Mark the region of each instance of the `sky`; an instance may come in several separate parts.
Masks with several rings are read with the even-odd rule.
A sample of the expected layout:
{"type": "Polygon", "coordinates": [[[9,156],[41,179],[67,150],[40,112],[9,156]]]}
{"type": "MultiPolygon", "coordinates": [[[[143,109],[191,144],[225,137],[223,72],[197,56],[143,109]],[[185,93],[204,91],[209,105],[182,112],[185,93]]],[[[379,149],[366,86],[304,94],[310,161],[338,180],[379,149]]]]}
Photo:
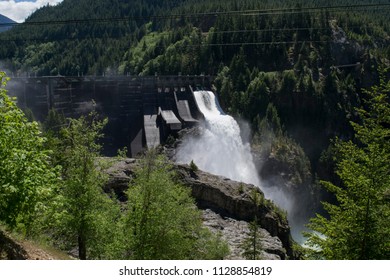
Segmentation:
{"type": "Polygon", "coordinates": [[[22,22],[33,12],[37,9],[48,4],[53,5],[58,4],[64,0],[0,0],[0,14],[1,14],[17,22],[22,22]]]}

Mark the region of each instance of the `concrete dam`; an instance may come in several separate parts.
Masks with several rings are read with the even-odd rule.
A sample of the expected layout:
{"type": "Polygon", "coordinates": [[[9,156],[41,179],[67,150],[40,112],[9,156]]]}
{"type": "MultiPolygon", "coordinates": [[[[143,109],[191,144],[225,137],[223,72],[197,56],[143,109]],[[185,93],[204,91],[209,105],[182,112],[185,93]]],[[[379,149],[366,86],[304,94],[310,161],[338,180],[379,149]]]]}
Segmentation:
{"type": "Polygon", "coordinates": [[[27,108],[31,110],[36,120],[43,122],[47,117],[49,110],[54,109],[65,117],[75,118],[87,114],[95,109],[101,117],[108,117],[108,123],[104,131],[105,136],[104,143],[104,154],[111,156],[116,154],[117,150],[127,146],[128,156],[134,156],[144,149],[154,147],[163,142],[171,135],[177,135],[178,130],[196,125],[204,117],[199,109],[194,96],[194,91],[200,89],[210,89],[213,78],[209,76],[150,76],[146,77],[120,76],[111,76],[101,77],[89,76],[79,77],[50,76],[46,77],[12,77],[7,86],[8,92],[11,96],[16,96],[18,105],[23,109],[27,108]]]}

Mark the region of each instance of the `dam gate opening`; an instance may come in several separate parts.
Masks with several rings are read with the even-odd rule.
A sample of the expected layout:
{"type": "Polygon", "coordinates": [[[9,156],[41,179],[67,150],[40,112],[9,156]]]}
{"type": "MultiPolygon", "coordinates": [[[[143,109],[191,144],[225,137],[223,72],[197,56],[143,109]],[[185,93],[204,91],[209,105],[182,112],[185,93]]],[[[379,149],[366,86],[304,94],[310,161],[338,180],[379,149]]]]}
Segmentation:
{"type": "Polygon", "coordinates": [[[108,123],[104,130],[104,154],[110,156],[115,155],[118,149],[127,148],[129,156],[135,156],[146,148],[155,147],[166,140],[171,135],[176,135],[182,129],[196,125],[203,117],[196,103],[193,92],[198,89],[210,89],[214,77],[203,76],[111,76],[101,77],[93,76],[75,77],[57,76],[35,77],[12,77],[7,86],[10,95],[17,97],[18,107],[31,110],[36,121],[44,122],[49,112],[52,108],[65,117],[77,118],[94,110],[103,118],[108,118],[108,123]]]}

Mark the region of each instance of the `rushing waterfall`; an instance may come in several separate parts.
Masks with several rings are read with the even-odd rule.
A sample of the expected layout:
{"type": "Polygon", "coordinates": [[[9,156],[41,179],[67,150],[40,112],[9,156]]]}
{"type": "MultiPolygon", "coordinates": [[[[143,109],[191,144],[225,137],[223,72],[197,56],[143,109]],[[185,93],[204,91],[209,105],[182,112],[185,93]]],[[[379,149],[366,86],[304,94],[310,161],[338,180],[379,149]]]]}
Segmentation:
{"type": "Polygon", "coordinates": [[[189,163],[193,160],[196,165],[202,170],[238,181],[253,184],[261,188],[267,198],[275,202],[278,206],[287,211],[289,220],[292,226],[292,236],[303,244],[304,240],[300,231],[304,229],[303,224],[307,222],[303,220],[301,216],[295,214],[295,198],[287,195],[282,187],[265,182],[261,182],[254,164],[249,144],[244,144],[241,137],[240,128],[236,121],[230,116],[225,114],[221,108],[213,92],[207,91],[195,91],[194,96],[199,109],[205,117],[205,122],[200,126],[201,132],[197,135],[188,136],[179,147],[176,154],[177,161],[180,163],[189,163]]]}
{"type": "Polygon", "coordinates": [[[205,118],[205,122],[203,126],[203,131],[200,136],[187,139],[179,148],[177,152],[177,161],[183,163],[189,163],[193,160],[196,165],[202,170],[229,178],[234,180],[252,184],[259,186],[260,182],[255,168],[250,150],[249,144],[244,144],[241,138],[239,124],[230,116],[225,114],[222,110],[213,92],[209,91],[195,91],[194,94],[199,109],[203,114],[205,118]]]}

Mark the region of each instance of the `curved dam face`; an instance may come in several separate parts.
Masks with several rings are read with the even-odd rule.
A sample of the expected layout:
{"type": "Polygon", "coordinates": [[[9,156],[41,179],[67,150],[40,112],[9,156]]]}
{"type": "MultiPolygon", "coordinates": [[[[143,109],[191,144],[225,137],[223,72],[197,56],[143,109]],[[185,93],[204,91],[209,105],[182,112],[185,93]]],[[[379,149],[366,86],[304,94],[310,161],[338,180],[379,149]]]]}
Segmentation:
{"type": "Polygon", "coordinates": [[[197,108],[192,89],[198,86],[207,88],[211,87],[212,77],[206,76],[151,76],[143,77],[121,76],[111,76],[101,77],[89,76],[79,77],[52,76],[48,77],[15,77],[10,80],[7,86],[9,94],[17,97],[18,107],[31,110],[36,120],[44,122],[50,110],[54,109],[65,117],[75,118],[86,114],[95,109],[102,118],[108,118],[108,123],[104,131],[105,138],[103,142],[104,154],[108,156],[116,155],[117,150],[127,146],[128,156],[134,157],[145,149],[154,147],[165,141],[169,135],[176,135],[179,130],[196,125],[203,116],[197,108]]]}
{"type": "Polygon", "coordinates": [[[199,111],[204,115],[204,122],[200,122],[201,131],[200,135],[187,137],[177,151],[176,158],[179,163],[189,163],[192,161],[202,170],[229,178],[236,181],[243,182],[260,186],[260,183],[250,150],[249,144],[244,144],[241,138],[240,131],[240,127],[233,117],[225,114],[221,108],[214,93],[210,91],[194,91],[194,95],[199,111]]]}
{"type": "Polygon", "coordinates": [[[126,147],[128,151],[128,156],[135,156],[146,148],[153,148],[164,142],[171,135],[176,136],[181,129],[194,126],[199,126],[203,133],[198,137],[188,139],[179,148],[177,152],[178,161],[182,163],[189,163],[193,160],[202,170],[238,181],[252,184],[259,186],[260,184],[250,151],[250,147],[241,140],[239,124],[231,117],[223,112],[214,93],[206,90],[193,90],[193,88],[211,88],[212,78],[207,76],[163,76],[141,77],[120,76],[94,77],[89,76],[81,77],[52,76],[48,77],[17,77],[11,79],[7,86],[9,94],[17,97],[18,107],[31,110],[36,120],[44,122],[50,110],[54,109],[65,117],[77,118],[94,110],[103,118],[108,118],[108,123],[104,130],[103,153],[108,156],[116,155],[117,150],[126,147]]]}

